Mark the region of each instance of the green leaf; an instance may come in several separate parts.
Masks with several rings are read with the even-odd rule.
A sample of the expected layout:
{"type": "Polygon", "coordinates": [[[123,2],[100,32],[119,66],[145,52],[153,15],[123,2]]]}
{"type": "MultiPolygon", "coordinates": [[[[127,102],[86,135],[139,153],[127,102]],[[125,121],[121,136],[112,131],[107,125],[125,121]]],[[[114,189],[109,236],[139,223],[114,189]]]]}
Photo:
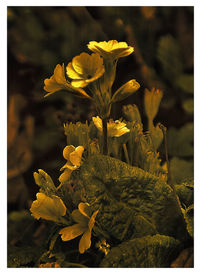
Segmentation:
{"type": "Polygon", "coordinates": [[[177,79],[175,82],[176,86],[180,88],[182,90],[187,93],[189,93],[193,94],[194,90],[194,76],[190,74],[181,74],[177,79]]]}
{"type": "Polygon", "coordinates": [[[170,156],[184,157],[189,156],[193,156],[194,152],[193,147],[194,131],[194,127],[193,123],[188,123],[183,126],[183,127],[179,129],[173,128],[169,128],[168,133],[167,131],[168,147],[168,152],[170,156]]]}
{"type": "Polygon", "coordinates": [[[157,57],[159,61],[161,64],[164,76],[171,82],[174,79],[181,73],[183,69],[181,60],[182,60],[180,53],[180,50],[177,42],[171,35],[168,35],[161,37],[159,41],[157,53],[157,57]]]}
{"type": "Polygon", "coordinates": [[[190,114],[193,114],[194,110],[194,100],[192,99],[188,99],[186,100],[182,103],[182,104],[185,111],[190,114]]]}
{"type": "Polygon", "coordinates": [[[142,217],[147,228],[147,234],[157,233],[156,231],[163,234],[180,237],[185,237],[185,232],[183,222],[178,209],[172,190],[168,184],[162,180],[162,177],[158,177],[139,168],[131,166],[117,159],[101,155],[97,155],[87,159],[81,167],[79,175],[84,187],[86,201],[93,206],[95,210],[99,209],[97,220],[101,225],[103,230],[117,239],[122,240],[137,236],[143,236],[143,226],[135,225],[138,220],[138,215],[142,217]]]}
{"type": "Polygon", "coordinates": [[[55,195],[57,194],[57,191],[53,181],[49,175],[44,171],[42,169],[38,169],[39,173],[35,172],[34,171],[34,176],[35,182],[40,188],[40,192],[42,192],[48,196],[55,195]]]}
{"type": "Polygon", "coordinates": [[[106,257],[101,261],[100,267],[141,267],[145,268],[156,267],[169,267],[172,260],[176,258],[180,249],[180,242],[172,237],[157,234],[153,236],[148,236],[140,238],[130,240],[119,245],[119,246],[112,248],[106,257]]]}

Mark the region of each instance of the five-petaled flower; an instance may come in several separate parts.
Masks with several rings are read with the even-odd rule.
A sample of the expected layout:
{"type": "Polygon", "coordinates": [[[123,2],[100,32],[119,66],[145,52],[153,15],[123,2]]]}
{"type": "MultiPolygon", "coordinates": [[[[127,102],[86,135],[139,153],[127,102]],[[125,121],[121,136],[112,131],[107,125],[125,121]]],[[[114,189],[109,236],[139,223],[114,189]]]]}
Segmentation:
{"type": "Polygon", "coordinates": [[[95,223],[95,219],[98,213],[98,210],[91,214],[91,209],[89,205],[89,204],[81,202],[78,206],[78,209],[74,210],[72,213],[72,218],[77,223],[71,226],[67,227],[66,227],[60,230],[59,234],[61,234],[61,239],[64,241],[68,241],[73,239],[81,235],[83,235],[82,236],[79,242],[79,252],[83,254],[86,250],[90,248],[91,244],[91,233],[95,223]]]}
{"type": "Polygon", "coordinates": [[[67,65],[67,74],[69,78],[74,79],[71,81],[71,85],[75,87],[86,87],[89,83],[93,82],[102,76],[105,71],[103,63],[103,59],[101,58],[99,54],[94,53],[90,55],[84,52],[78,56],[74,57],[71,62],[67,65]]]}
{"type": "Polygon", "coordinates": [[[67,180],[68,180],[73,170],[75,170],[80,167],[81,163],[82,156],[84,149],[84,147],[83,146],[79,146],[75,148],[73,145],[68,145],[70,146],[66,146],[63,151],[63,156],[67,161],[67,163],[59,170],[62,171],[64,170],[64,172],[60,175],[59,180],[62,184],[63,183],[67,180]]]}
{"type": "Polygon", "coordinates": [[[88,47],[90,50],[96,53],[99,53],[102,57],[106,59],[110,59],[115,60],[121,57],[124,57],[130,55],[134,50],[134,48],[130,46],[128,46],[126,42],[119,42],[115,40],[111,40],[107,42],[106,41],[100,42],[93,41],[89,42],[88,47]]]}
{"type": "MultiPolygon", "coordinates": [[[[123,135],[128,132],[130,132],[130,129],[127,128],[125,123],[118,121],[120,120],[113,121],[111,118],[107,124],[107,133],[109,137],[119,137],[123,135]]],[[[92,118],[94,123],[98,130],[102,133],[103,131],[102,119],[98,116],[92,118]]]]}
{"type": "Polygon", "coordinates": [[[36,194],[37,200],[33,201],[30,210],[34,218],[38,219],[42,218],[43,219],[52,221],[57,222],[59,222],[66,213],[66,207],[62,200],[59,196],[54,195],[53,194],[51,198],[43,193],[38,193],[36,194]]]}

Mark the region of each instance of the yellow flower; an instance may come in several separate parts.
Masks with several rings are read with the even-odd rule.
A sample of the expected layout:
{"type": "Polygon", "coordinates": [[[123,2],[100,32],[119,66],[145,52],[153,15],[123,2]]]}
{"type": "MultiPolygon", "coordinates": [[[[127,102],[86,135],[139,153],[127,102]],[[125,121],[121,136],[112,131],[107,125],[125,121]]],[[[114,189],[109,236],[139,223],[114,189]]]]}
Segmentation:
{"type": "Polygon", "coordinates": [[[75,170],[80,167],[81,163],[82,153],[83,155],[84,148],[83,146],[79,146],[75,148],[73,145],[69,145],[71,146],[66,146],[63,151],[63,156],[67,161],[67,162],[60,170],[60,171],[64,170],[64,172],[60,175],[59,180],[62,184],[63,183],[67,180],[68,180],[73,170],[75,170]]]}
{"type": "Polygon", "coordinates": [[[98,55],[100,54],[94,54],[90,55],[86,53],[82,52],[79,56],[74,57],[71,62],[67,65],[67,75],[72,79],[71,84],[72,86],[77,87],[85,87],[90,83],[96,80],[102,76],[105,70],[103,64],[103,59],[98,55]]]}
{"type": "MultiPolygon", "coordinates": [[[[128,132],[130,132],[131,131],[127,128],[125,123],[118,121],[120,120],[113,121],[111,118],[107,124],[107,133],[109,137],[119,137],[123,135],[128,132]]],[[[102,133],[103,129],[102,123],[102,119],[98,116],[92,118],[94,123],[98,130],[102,133]]]]}
{"type": "Polygon", "coordinates": [[[79,242],[79,252],[83,254],[86,250],[90,248],[91,244],[91,233],[94,226],[96,215],[97,217],[98,211],[98,210],[91,214],[91,210],[88,204],[86,203],[80,203],[77,209],[72,212],[72,216],[73,220],[78,224],[71,225],[73,226],[66,227],[60,230],[59,234],[61,234],[61,237],[63,241],[68,241],[73,239],[81,235],[83,235],[82,236],[79,242]]]}
{"type": "Polygon", "coordinates": [[[98,53],[104,58],[113,59],[113,60],[130,55],[134,50],[134,48],[129,46],[128,46],[126,42],[119,42],[115,40],[111,40],[107,42],[106,41],[100,42],[93,41],[89,42],[88,47],[90,50],[96,53],[98,53]]]}
{"type": "Polygon", "coordinates": [[[54,70],[54,72],[53,76],[50,77],[50,79],[45,79],[44,82],[45,85],[43,89],[49,93],[45,95],[45,97],[58,91],[64,89],[73,94],[80,97],[84,97],[90,99],[92,98],[85,92],[85,91],[80,88],[76,88],[71,85],[66,79],[65,77],[65,73],[64,64],[61,66],[59,63],[54,70]]]}
{"type": "Polygon", "coordinates": [[[46,220],[54,221],[55,222],[59,222],[62,216],[64,216],[66,213],[66,207],[63,202],[58,196],[54,195],[52,195],[52,198],[51,198],[47,196],[43,193],[37,193],[36,198],[37,196],[37,200],[33,201],[30,210],[32,214],[31,214],[34,218],[38,219],[42,218],[46,220]]]}

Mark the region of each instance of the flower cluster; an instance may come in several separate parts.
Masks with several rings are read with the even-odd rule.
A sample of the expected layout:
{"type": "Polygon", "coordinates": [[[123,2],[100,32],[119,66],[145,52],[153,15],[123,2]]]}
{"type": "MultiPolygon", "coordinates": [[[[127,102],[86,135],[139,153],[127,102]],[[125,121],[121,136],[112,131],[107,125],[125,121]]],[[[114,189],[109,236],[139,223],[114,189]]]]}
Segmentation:
{"type": "Polygon", "coordinates": [[[48,92],[46,96],[60,90],[66,90],[77,96],[89,99],[94,100],[99,114],[101,118],[105,117],[109,117],[112,103],[122,100],[134,93],[140,86],[135,80],[131,80],[124,85],[112,95],[111,88],[115,78],[117,61],[119,58],[128,56],[134,51],[134,47],[128,46],[126,42],[119,42],[114,40],[100,42],[92,41],[86,46],[94,53],[90,54],[84,52],[72,59],[72,62],[68,63],[65,73],[64,63],[62,66],[58,64],[55,69],[53,74],[49,79],[45,79],[44,84],[44,91],[48,92]],[[83,88],[87,88],[92,94],[88,94],[83,88]],[[66,79],[66,74],[71,80],[71,82],[66,79]]]}

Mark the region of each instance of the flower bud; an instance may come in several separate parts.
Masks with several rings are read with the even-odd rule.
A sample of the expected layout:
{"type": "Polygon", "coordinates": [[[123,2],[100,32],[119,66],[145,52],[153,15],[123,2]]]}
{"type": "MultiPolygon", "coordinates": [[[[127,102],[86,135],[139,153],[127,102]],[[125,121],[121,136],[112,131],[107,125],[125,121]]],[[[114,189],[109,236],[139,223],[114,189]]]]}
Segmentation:
{"type": "Polygon", "coordinates": [[[158,89],[153,88],[150,92],[148,89],[145,89],[145,93],[144,102],[145,109],[148,119],[152,122],[156,115],[157,114],[160,103],[161,100],[163,96],[163,92],[158,89]]]}
{"type": "Polygon", "coordinates": [[[119,88],[115,93],[112,98],[112,102],[117,102],[122,100],[133,94],[135,92],[140,88],[140,84],[134,79],[129,81],[128,82],[119,88]]]}
{"type": "Polygon", "coordinates": [[[131,122],[135,121],[140,124],[141,124],[141,118],[140,113],[137,106],[134,104],[132,105],[127,105],[123,106],[123,112],[127,120],[131,122]]]}

